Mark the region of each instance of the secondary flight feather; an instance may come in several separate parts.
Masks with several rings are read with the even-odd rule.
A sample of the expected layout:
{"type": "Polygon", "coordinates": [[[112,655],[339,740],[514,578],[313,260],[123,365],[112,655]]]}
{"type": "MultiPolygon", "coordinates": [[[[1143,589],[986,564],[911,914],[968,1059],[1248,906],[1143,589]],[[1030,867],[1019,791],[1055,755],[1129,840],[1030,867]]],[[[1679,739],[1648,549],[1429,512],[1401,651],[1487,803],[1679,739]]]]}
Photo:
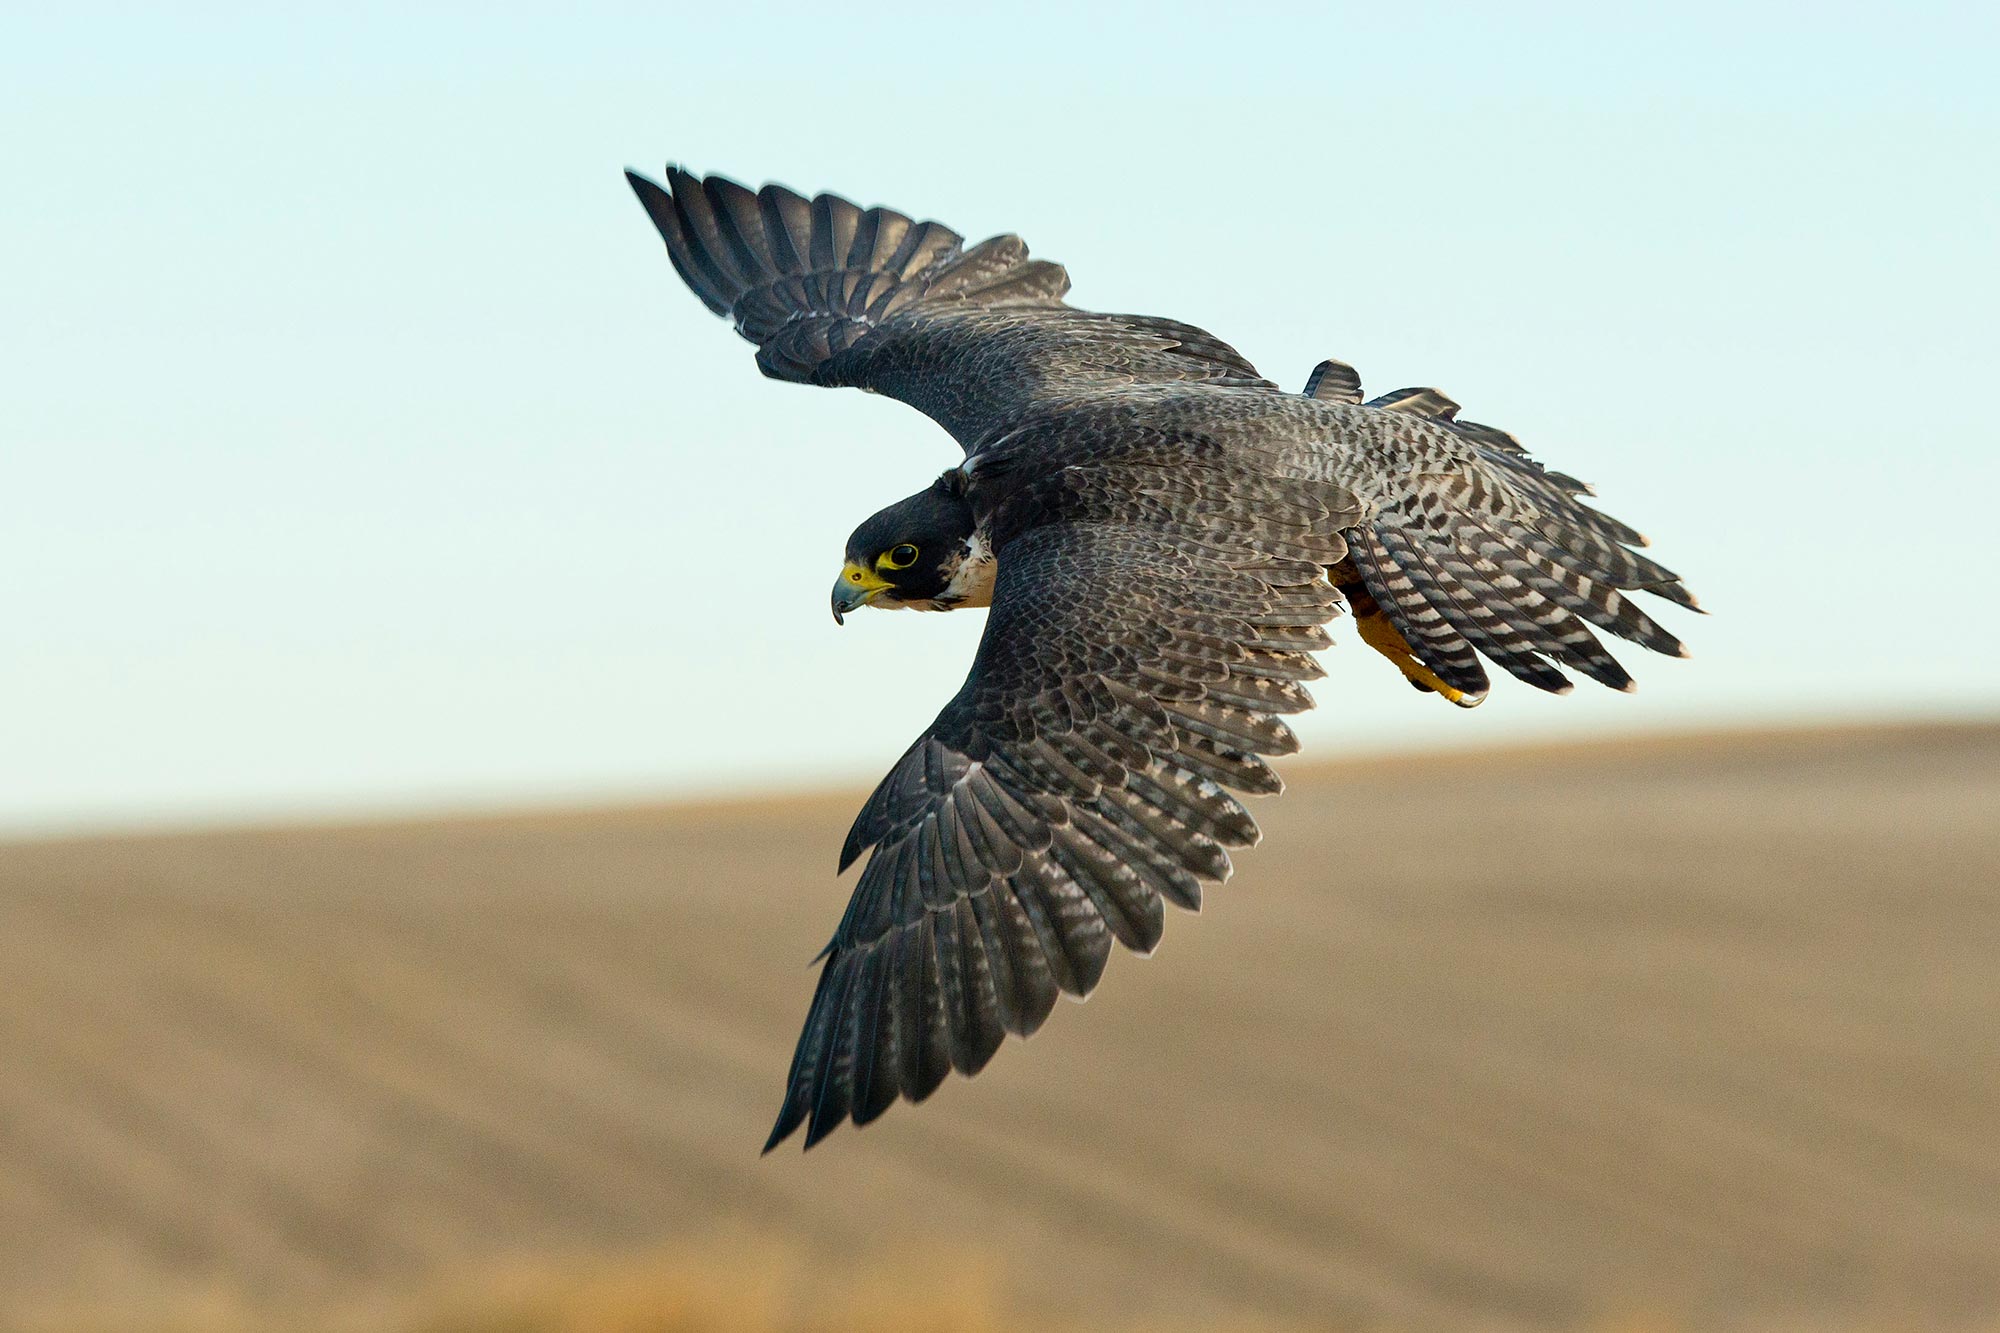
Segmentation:
{"type": "Polygon", "coordinates": [[[1351,367],[1323,361],[1299,394],[1282,391],[1215,335],[1167,318],[1096,313],[1067,305],[1068,274],[1007,234],[970,245],[953,229],[891,210],[668,168],[664,184],[627,172],[684,283],[754,345],[764,374],[801,383],[864,388],[905,401],[937,421],[963,448],[963,463],[856,528],[831,595],[835,619],[863,607],[992,608],[967,680],[867,800],[842,850],[841,869],[868,857],[824,961],[767,1150],[804,1125],[808,1147],[846,1120],[864,1125],[899,1099],[922,1101],[952,1071],[976,1074],[1008,1036],[1034,1033],[1062,993],[1081,998],[1096,986],[1114,942],[1144,954],[1161,938],[1165,903],[1192,909],[1259,832],[1238,796],[1280,790],[1267,758],[1298,748],[1282,716],[1307,709],[1328,622],[1343,609],[1413,686],[1470,707],[1489,692],[1485,661],[1545,691],[1568,692],[1570,670],[1622,691],[1633,682],[1594,630],[1680,657],[1684,647],[1627,595],[1639,591],[1694,609],[1681,579],[1640,552],[1641,535],[1585,503],[1586,485],[1536,463],[1506,431],[1458,419],[1458,406],[1433,388],[1402,389],[1367,400],[1351,367]]]}

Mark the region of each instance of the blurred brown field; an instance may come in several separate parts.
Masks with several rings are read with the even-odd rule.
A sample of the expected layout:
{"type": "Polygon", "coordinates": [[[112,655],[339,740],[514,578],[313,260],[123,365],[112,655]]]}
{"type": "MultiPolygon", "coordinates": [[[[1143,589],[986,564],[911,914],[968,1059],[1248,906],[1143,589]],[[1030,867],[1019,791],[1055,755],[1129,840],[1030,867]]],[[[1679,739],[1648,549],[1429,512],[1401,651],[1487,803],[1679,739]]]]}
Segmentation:
{"type": "Polygon", "coordinates": [[[1256,808],[1268,838],[1148,962],[1119,956],[1087,1007],[1063,1006],[1030,1044],[1010,1043],[983,1075],[813,1149],[759,1156],[822,945],[846,896],[831,861],[859,795],[699,807],[22,843],[0,847],[0,1329],[388,1328],[409,1333],[997,1328],[1990,1328],[2000,1322],[2000,725],[1721,735],[1289,769],[1290,793],[1256,808]]]}

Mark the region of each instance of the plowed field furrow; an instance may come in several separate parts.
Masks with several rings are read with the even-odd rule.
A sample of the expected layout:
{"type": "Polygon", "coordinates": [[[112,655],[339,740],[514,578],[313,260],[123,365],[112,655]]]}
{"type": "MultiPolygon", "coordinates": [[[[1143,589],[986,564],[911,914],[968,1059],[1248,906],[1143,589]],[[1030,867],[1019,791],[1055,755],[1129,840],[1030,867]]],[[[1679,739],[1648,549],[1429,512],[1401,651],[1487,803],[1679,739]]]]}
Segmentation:
{"type": "Polygon", "coordinates": [[[1255,807],[1267,835],[1197,917],[1174,913],[1156,958],[1117,957],[1089,1005],[1063,1004],[1032,1043],[1009,1043],[985,1073],[814,1150],[758,1157],[824,941],[849,888],[828,873],[852,804],[828,799],[364,826],[160,835],[0,845],[0,1314],[198,1288],[290,1310],[386,1297],[524,1254],[563,1255],[758,1235],[832,1275],[924,1253],[975,1255],[999,1274],[1008,1305],[1094,1325],[1245,1317],[1308,1326],[1555,1328],[1651,1311],[1693,1327],[1994,1327],[2000,1298],[2000,726],[1703,737],[1288,769],[1288,794],[1255,807]]]}

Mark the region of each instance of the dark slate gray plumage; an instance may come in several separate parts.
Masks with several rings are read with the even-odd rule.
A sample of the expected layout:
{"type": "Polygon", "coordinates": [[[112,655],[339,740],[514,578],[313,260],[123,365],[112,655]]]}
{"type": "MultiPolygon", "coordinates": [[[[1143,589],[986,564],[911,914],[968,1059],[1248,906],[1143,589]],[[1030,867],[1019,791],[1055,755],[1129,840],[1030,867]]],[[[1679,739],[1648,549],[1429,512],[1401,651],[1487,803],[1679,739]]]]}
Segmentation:
{"type": "Polygon", "coordinates": [[[1008,1035],[1035,1032],[1061,993],[1082,997],[1097,983],[1113,942],[1145,953],[1160,939],[1164,903],[1192,909],[1258,830],[1237,796],[1280,789],[1266,758],[1297,748],[1282,716],[1312,706],[1304,687],[1343,599],[1380,611],[1424,676],[1475,703],[1489,688],[1481,656],[1542,689],[1567,691],[1566,666],[1621,690],[1631,681],[1588,626],[1676,655],[1682,645],[1623,596],[1636,588],[1693,606],[1677,577],[1632,549],[1644,539],[1579,501],[1587,487],[1535,463],[1506,432],[1456,420],[1457,405],[1432,389],[1404,389],[1362,404],[1359,376],[1338,361],[1321,364],[1303,395],[1282,392],[1212,334],[1168,319],[1094,313],[1064,305],[1068,275],[1005,234],[969,247],[955,231],[892,211],[668,169],[666,187],[628,172],[680,275],[712,311],[731,318],[773,378],[883,392],[927,412],[958,440],[967,458],[945,481],[998,561],[991,614],[966,682],[868,799],[843,847],[841,869],[868,857],[825,959],[768,1149],[805,1124],[808,1147],[846,1119],[866,1124],[899,1098],[922,1100],[949,1072],[976,1073],[1008,1035]]]}

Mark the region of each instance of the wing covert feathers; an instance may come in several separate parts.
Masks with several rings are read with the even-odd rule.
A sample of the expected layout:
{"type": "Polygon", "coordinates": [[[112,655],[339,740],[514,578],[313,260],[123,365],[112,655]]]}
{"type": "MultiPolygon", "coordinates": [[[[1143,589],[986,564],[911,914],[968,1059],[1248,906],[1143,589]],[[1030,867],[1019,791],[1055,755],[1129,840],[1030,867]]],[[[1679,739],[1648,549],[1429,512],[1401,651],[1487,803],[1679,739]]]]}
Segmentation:
{"type": "Polygon", "coordinates": [[[1306,396],[1325,401],[1356,403],[1361,402],[1361,381],[1354,368],[1336,360],[1328,359],[1319,363],[1311,374],[1302,392],[1306,396]]]}

